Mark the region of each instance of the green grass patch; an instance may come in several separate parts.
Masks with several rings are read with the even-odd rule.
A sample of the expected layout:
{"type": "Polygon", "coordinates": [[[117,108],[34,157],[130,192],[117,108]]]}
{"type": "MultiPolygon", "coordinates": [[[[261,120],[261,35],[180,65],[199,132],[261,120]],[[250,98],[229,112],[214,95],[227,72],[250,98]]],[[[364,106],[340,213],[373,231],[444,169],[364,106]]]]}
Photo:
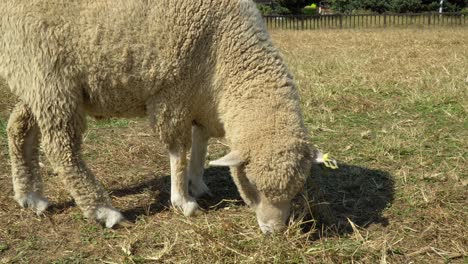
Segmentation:
{"type": "Polygon", "coordinates": [[[129,125],[131,121],[128,119],[123,119],[109,118],[111,119],[95,120],[90,120],[89,124],[89,128],[103,129],[110,128],[127,128],[129,125]]]}
{"type": "Polygon", "coordinates": [[[0,253],[1,253],[9,249],[9,246],[5,243],[1,243],[0,241],[0,253]]]}
{"type": "Polygon", "coordinates": [[[7,126],[7,121],[2,119],[1,117],[0,120],[0,139],[4,140],[5,139],[7,138],[7,130],[6,132],[7,126]]]}

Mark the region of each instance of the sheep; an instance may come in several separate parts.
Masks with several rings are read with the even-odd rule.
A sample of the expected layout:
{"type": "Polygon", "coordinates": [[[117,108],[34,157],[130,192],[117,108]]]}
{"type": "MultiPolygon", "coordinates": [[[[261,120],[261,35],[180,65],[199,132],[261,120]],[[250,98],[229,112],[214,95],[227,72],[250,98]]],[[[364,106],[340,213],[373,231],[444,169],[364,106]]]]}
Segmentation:
{"type": "Polygon", "coordinates": [[[250,0],[189,0],[110,0],[94,1],[6,0],[0,2],[0,77],[6,80],[11,91],[19,97],[20,102],[15,106],[8,123],[9,148],[12,170],[14,197],[21,206],[33,208],[40,215],[49,204],[43,193],[40,175],[37,171],[39,143],[53,167],[85,216],[112,227],[125,219],[121,213],[113,207],[108,194],[86,165],[80,153],[87,115],[102,117],[138,117],[147,116],[169,153],[171,169],[171,204],[188,216],[200,213],[196,197],[210,192],[203,179],[203,167],[208,139],[212,137],[225,137],[231,149],[230,154],[209,163],[213,166],[230,166],[232,176],[241,196],[255,211],[260,229],[266,233],[282,230],[289,215],[291,200],[301,189],[310,170],[312,161],[308,135],[304,125],[296,86],[281,56],[272,43],[254,3],[250,0]],[[192,149],[191,161],[187,161],[187,152],[192,149]]]}

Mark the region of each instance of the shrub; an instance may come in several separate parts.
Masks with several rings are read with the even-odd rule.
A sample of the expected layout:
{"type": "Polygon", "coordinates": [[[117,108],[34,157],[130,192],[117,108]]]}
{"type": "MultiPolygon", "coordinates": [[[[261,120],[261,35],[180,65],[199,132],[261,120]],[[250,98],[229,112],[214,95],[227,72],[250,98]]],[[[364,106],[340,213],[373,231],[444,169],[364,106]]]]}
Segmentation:
{"type": "Polygon", "coordinates": [[[279,15],[290,15],[292,13],[288,8],[281,6],[276,6],[274,10],[274,14],[275,13],[279,15]]]}
{"type": "Polygon", "coordinates": [[[274,13],[272,8],[268,5],[261,4],[257,4],[257,7],[262,15],[272,15],[274,13]]]}
{"type": "Polygon", "coordinates": [[[315,2],[320,2],[316,0],[272,0],[273,4],[275,7],[275,9],[279,9],[277,11],[282,14],[292,14],[290,13],[298,14],[302,13],[302,11],[303,7],[311,4],[315,2]],[[281,10],[278,8],[276,8],[277,6],[286,8],[288,11],[287,13],[283,13],[287,11],[285,10],[281,10]]]}
{"type": "Polygon", "coordinates": [[[351,12],[353,14],[373,14],[376,13],[371,10],[365,9],[358,8],[360,9],[356,9],[351,12]]]}
{"type": "Polygon", "coordinates": [[[308,6],[307,6],[302,9],[302,13],[308,15],[313,15],[317,14],[318,10],[317,11],[317,6],[316,4],[312,4],[308,6]]]}
{"type": "Polygon", "coordinates": [[[257,3],[257,7],[262,15],[287,15],[291,14],[291,12],[288,8],[281,6],[274,6],[274,8],[273,9],[270,5],[258,4],[257,3]]]}

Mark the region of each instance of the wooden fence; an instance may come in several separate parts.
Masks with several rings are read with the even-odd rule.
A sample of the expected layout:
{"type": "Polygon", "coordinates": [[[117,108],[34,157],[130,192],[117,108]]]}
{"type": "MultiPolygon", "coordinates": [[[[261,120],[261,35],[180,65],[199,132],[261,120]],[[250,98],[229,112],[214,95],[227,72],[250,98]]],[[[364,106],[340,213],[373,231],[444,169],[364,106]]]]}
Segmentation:
{"type": "Polygon", "coordinates": [[[387,13],[385,14],[345,14],[307,15],[270,16],[263,16],[268,29],[294,29],[298,30],[321,29],[339,29],[383,27],[404,27],[417,25],[418,26],[434,27],[439,26],[464,26],[468,25],[467,14],[459,13],[424,13],[396,14],[387,13]]]}

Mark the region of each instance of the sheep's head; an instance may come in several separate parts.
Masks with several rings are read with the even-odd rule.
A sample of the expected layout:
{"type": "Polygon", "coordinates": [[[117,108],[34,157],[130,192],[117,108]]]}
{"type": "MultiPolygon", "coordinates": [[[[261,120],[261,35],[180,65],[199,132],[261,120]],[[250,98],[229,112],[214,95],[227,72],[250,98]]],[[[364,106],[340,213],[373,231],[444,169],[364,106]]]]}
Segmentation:
{"type": "Polygon", "coordinates": [[[273,153],[266,155],[253,155],[258,153],[250,153],[251,155],[242,155],[239,151],[233,151],[220,159],[210,162],[210,165],[219,166],[229,166],[234,180],[242,197],[247,204],[255,210],[259,225],[263,233],[274,233],[283,230],[290,215],[291,201],[302,188],[310,170],[311,160],[309,148],[305,143],[298,148],[297,146],[285,149],[275,148],[273,153]]]}

